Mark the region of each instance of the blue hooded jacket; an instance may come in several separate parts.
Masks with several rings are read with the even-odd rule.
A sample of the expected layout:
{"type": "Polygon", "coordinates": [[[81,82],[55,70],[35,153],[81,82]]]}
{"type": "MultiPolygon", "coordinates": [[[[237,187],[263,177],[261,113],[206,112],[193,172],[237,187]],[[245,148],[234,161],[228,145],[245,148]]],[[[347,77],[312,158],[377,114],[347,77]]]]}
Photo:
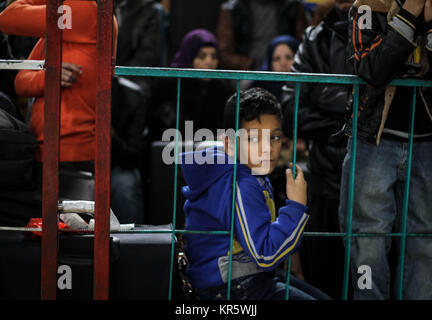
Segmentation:
{"type": "MultiPolygon", "coordinates": [[[[251,174],[251,170],[242,164],[237,164],[237,170],[234,237],[232,271],[232,279],[272,270],[298,247],[306,223],[309,217],[305,212],[307,207],[294,201],[287,200],[286,205],[280,209],[276,219],[271,185],[269,179],[265,176],[255,176],[251,174]]],[[[233,160],[224,153],[216,148],[181,154],[182,171],[187,185],[181,189],[187,199],[184,206],[186,217],[186,230],[220,230],[229,231],[231,221],[234,165],[233,160]]],[[[222,285],[227,282],[228,274],[230,235],[187,234],[185,250],[189,263],[187,274],[193,286],[197,288],[208,288],[222,285]]]]}

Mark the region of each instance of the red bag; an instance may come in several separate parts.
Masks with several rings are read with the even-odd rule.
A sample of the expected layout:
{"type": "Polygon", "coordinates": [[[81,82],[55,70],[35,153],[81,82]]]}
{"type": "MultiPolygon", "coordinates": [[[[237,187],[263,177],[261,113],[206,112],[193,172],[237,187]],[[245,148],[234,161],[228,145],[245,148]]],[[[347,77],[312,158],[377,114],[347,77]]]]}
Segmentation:
{"type": "MultiPolygon", "coordinates": [[[[27,223],[26,227],[29,228],[42,228],[42,218],[33,218],[27,223]]],[[[64,223],[60,221],[58,223],[58,229],[59,231],[67,229],[69,229],[69,226],[64,223]]],[[[40,231],[30,231],[34,234],[40,236],[42,236],[42,232],[40,231]]]]}

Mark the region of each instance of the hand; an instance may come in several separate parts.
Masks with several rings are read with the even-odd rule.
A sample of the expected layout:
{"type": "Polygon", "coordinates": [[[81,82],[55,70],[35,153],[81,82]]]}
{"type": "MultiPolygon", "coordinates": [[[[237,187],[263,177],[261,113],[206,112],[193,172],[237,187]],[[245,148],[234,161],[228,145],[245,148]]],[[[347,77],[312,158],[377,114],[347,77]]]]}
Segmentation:
{"type": "Polygon", "coordinates": [[[296,165],[296,172],[297,174],[295,179],[293,178],[292,169],[292,163],[290,163],[290,169],[286,169],[286,194],[288,199],[298,202],[304,205],[308,204],[307,203],[307,184],[304,178],[303,172],[301,168],[296,165]]]}
{"type": "Polygon", "coordinates": [[[413,15],[417,17],[420,15],[423,10],[425,6],[425,2],[430,0],[406,0],[403,6],[403,8],[409,12],[413,15]]]}
{"type": "Polygon", "coordinates": [[[73,83],[77,80],[77,75],[83,74],[82,73],[81,66],[79,66],[75,64],[67,62],[63,62],[62,64],[61,79],[61,86],[67,88],[72,87],[73,83]]]}
{"type": "Polygon", "coordinates": [[[431,21],[432,19],[432,0],[427,0],[425,1],[424,12],[424,21],[427,23],[431,21]]]}

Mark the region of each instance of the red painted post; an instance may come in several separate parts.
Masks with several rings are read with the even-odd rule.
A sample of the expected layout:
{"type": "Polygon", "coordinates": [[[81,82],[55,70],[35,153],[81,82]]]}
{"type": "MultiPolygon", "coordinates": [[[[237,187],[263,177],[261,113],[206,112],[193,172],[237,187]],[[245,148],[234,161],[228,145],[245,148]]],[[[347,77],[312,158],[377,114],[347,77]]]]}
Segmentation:
{"type": "Polygon", "coordinates": [[[44,116],[44,137],[42,203],[42,213],[43,223],[41,253],[41,299],[48,300],[56,299],[57,277],[57,252],[58,198],[58,175],[60,120],[61,85],[61,59],[62,45],[61,47],[62,35],[61,30],[57,26],[58,15],[57,11],[63,0],[48,0],[46,8],[46,37],[45,88],[44,95],[45,99],[44,116]]]}
{"type": "Polygon", "coordinates": [[[114,67],[112,58],[113,34],[113,0],[98,0],[98,29],[97,50],[98,54],[97,61],[98,66],[97,85],[96,118],[96,144],[95,167],[95,221],[94,264],[94,300],[107,300],[109,297],[109,237],[110,188],[111,148],[111,90],[113,71],[114,67]]]}

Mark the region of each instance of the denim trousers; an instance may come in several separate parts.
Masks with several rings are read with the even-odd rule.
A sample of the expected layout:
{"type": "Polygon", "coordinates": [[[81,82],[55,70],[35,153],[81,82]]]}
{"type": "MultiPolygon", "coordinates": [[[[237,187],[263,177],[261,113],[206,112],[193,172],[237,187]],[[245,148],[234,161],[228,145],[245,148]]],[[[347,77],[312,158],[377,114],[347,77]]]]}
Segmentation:
{"type": "MultiPolygon", "coordinates": [[[[231,287],[231,300],[285,300],[286,294],[286,284],[282,281],[283,279],[274,272],[263,272],[257,274],[243,277],[232,280],[231,287]]],[[[290,279],[289,296],[289,300],[307,300],[330,299],[329,297],[316,288],[315,288],[303,281],[298,279],[291,275],[290,279]]],[[[204,289],[198,289],[198,294],[202,300],[227,300],[227,284],[221,286],[204,289]]]]}
{"type": "Polygon", "coordinates": [[[128,223],[143,224],[145,211],[144,204],[144,198],[141,174],[138,169],[128,169],[117,166],[111,170],[111,208],[118,219],[120,223],[124,224],[128,223]]]}
{"type": "MultiPolygon", "coordinates": [[[[382,233],[401,232],[401,218],[402,214],[408,155],[408,142],[404,142],[382,139],[379,145],[375,145],[358,141],[357,146],[352,223],[352,233],[382,233]]],[[[391,299],[390,284],[391,279],[388,254],[393,244],[400,255],[400,237],[353,237],[351,241],[351,270],[354,299],[391,299]],[[359,285],[364,274],[360,266],[370,266],[371,286],[359,285]]],[[[408,203],[407,233],[432,233],[432,142],[425,142],[414,142],[413,147],[411,173],[408,203]]],[[[403,288],[403,299],[432,299],[432,237],[407,237],[405,254],[403,288]]],[[[346,225],[352,140],[350,138],[347,148],[347,154],[343,163],[339,212],[339,221],[342,232],[346,232],[346,225]]],[[[400,267],[396,266],[396,276],[400,267]]],[[[395,281],[395,291],[397,286],[395,281]]]]}

